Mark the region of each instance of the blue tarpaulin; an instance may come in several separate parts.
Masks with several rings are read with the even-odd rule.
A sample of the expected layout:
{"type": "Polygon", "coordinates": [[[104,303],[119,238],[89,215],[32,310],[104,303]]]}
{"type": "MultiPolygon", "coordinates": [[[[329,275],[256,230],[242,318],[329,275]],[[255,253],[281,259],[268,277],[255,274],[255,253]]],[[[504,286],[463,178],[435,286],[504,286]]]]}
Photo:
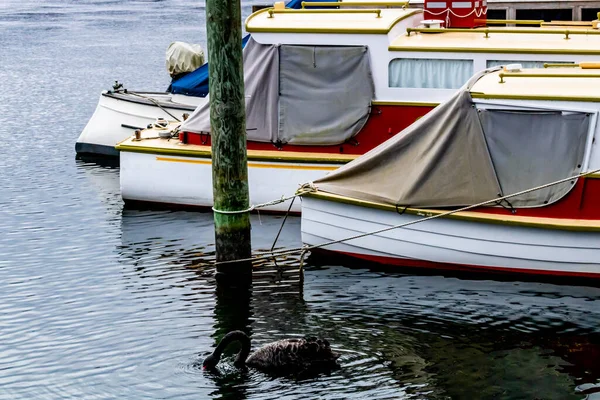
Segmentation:
{"type": "MultiPolygon", "coordinates": [[[[209,92],[209,88],[208,77],[209,73],[208,66],[208,62],[201,66],[201,67],[171,83],[167,91],[176,94],[180,94],[199,97],[205,97],[209,92]]],[[[298,9],[302,8],[302,1],[338,1],[336,0],[292,0],[286,4],[286,8],[298,9]]],[[[250,37],[250,33],[242,39],[242,47],[245,46],[250,37]]]]}
{"type": "MultiPolygon", "coordinates": [[[[181,94],[199,97],[205,97],[209,92],[209,87],[208,78],[209,72],[208,67],[208,63],[206,63],[194,71],[186,75],[171,83],[169,89],[167,90],[174,94],[181,94]]],[[[242,48],[245,46],[250,37],[250,33],[242,39],[242,48]]]]}

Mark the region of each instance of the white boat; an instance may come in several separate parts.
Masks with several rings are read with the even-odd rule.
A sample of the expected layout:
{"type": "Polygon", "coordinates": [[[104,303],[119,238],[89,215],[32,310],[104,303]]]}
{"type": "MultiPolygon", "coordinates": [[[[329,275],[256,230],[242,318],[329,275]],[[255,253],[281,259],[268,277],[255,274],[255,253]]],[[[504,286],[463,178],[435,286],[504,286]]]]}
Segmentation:
{"type": "MultiPolygon", "coordinates": [[[[261,10],[246,19],[246,30],[253,35],[244,50],[245,87],[247,100],[247,130],[251,203],[256,205],[293,194],[299,184],[336,168],[379,145],[426,114],[442,101],[449,99],[475,72],[493,66],[518,62],[526,66],[542,66],[546,63],[570,63],[595,60],[600,54],[600,30],[578,28],[566,29],[526,28],[438,28],[426,19],[422,9],[403,8],[398,2],[376,2],[380,7],[388,3],[392,8],[366,8],[360,1],[325,3],[340,8],[291,10],[278,7],[261,10]]],[[[168,140],[157,138],[157,132],[143,132],[141,141],[130,137],[119,144],[121,187],[124,202],[142,202],[174,206],[212,207],[212,191],[210,167],[210,129],[208,104],[202,104],[178,129],[182,134],[168,140]]],[[[290,201],[265,208],[271,211],[286,211],[290,201]]],[[[452,22],[464,26],[465,21],[458,19],[452,22]]],[[[466,21],[473,25],[472,12],[466,21]]],[[[293,211],[300,211],[297,201],[293,211]]]]}
{"type": "Polygon", "coordinates": [[[385,264],[411,267],[578,277],[583,278],[600,278],[600,168],[600,155],[596,138],[600,133],[598,118],[600,111],[600,64],[583,64],[569,68],[521,69],[489,71],[476,77],[451,99],[389,141],[313,183],[313,192],[303,195],[301,228],[303,242],[317,251],[331,252],[385,264]]]}
{"type": "MultiPolygon", "coordinates": [[[[418,32],[405,37],[408,28],[416,28],[422,20],[441,19],[422,26],[471,27],[485,25],[487,7],[485,1],[467,2],[453,2],[425,1],[424,9],[411,9],[414,18],[406,18],[407,14],[390,12],[407,6],[405,1],[364,1],[348,0],[331,5],[312,1],[320,7],[336,7],[337,11],[320,9],[298,10],[292,8],[310,7],[300,0],[292,0],[287,4],[288,10],[299,14],[276,13],[274,18],[265,19],[270,15],[266,9],[249,16],[246,26],[247,30],[260,43],[271,43],[317,45],[367,45],[372,58],[377,89],[373,104],[384,114],[392,105],[395,114],[399,105],[404,108],[403,115],[390,122],[388,117],[384,128],[396,133],[452,94],[465,80],[475,72],[495,64],[517,61],[540,65],[545,62],[563,62],[586,61],[590,56],[600,54],[597,38],[571,35],[572,40],[562,40],[560,32],[568,30],[582,31],[591,27],[593,23],[572,22],[575,26],[564,25],[558,29],[541,21],[524,21],[542,26],[537,31],[548,31],[550,27],[558,33],[546,39],[512,35],[507,37],[491,28],[489,41],[484,41],[472,34],[455,32],[440,41],[418,32]],[[429,76],[418,87],[408,86],[412,82],[401,79],[405,69],[419,69],[429,76]],[[457,80],[442,73],[450,67],[441,62],[449,58],[456,62],[457,80]],[[422,89],[429,89],[430,93],[421,95],[422,89]],[[360,14],[352,13],[358,9],[365,11],[360,14]],[[381,15],[374,13],[383,8],[381,15]],[[429,56],[431,62],[423,64],[429,56]],[[388,67],[391,71],[388,83],[388,67]],[[463,57],[457,57],[462,51],[463,57]]],[[[208,89],[208,69],[206,64],[197,70],[173,83],[171,91],[162,93],[138,92],[121,89],[102,92],[96,110],[76,142],[76,152],[82,154],[119,155],[113,146],[131,136],[135,128],[144,128],[159,117],[172,121],[181,120],[182,114],[188,113],[204,102],[208,89]]],[[[497,20],[489,21],[495,23],[503,23],[497,20]]]]}
{"type": "MultiPolygon", "coordinates": [[[[77,154],[87,156],[99,156],[118,157],[118,152],[115,148],[116,144],[131,136],[136,129],[144,129],[158,118],[163,118],[172,122],[183,121],[183,114],[191,114],[196,107],[205,103],[208,92],[208,64],[204,62],[204,52],[199,46],[180,42],[174,42],[168,47],[166,57],[167,69],[173,80],[166,92],[133,91],[126,89],[116,81],[111,90],[102,91],[95,111],[76,141],[75,148],[77,154]]],[[[302,1],[292,0],[287,3],[287,7],[295,9],[302,7],[302,1]]],[[[243,47],[249,39],[250,35],[246,35],[242,40],[243,47]]],[[[397,2],[398,8],[405,3],[397,2]]]]}
{"type": "Polygon", "coordinates": [[[132,135],[136,129],[144,129],[158,118],[163,118],[170,121],[183,121],[183,114],[191,114],[197,106],[207,101],[207,98],[165,93],[155,93],[120,90],[102,91],[96,109],[77,140],[75,148],[78,154],[91,154],[101,156],[108,156],[119,157],[114,145],[132,135]]]}

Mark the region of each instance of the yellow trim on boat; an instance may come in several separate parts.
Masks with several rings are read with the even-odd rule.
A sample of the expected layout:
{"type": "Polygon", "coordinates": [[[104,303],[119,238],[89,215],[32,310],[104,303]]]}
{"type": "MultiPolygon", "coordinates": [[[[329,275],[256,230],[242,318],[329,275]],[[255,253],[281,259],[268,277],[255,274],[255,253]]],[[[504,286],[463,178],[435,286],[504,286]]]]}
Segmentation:
{"type": "Polygon", "coordinates": [[[372,105],[377,106],[389,105],[398,106],[412,106],[431,107],[435,107],[439,105],[439,103],[417,102],[395,101],[382,101],[374,100],[373,102],[372,100],[372,105]]]}
{"type": "Polygon", "coordinates": [[[590,179],[600,179],[600,174],[589,174],[591,175],[586,175],[585,178],[590,179]]]}
{"type": "Polygon", "coordinates": [[[467,53],[500,53],[523,54],[555,54],[564,55],[568,54],[585,55],[600,55],[600,49],[545,49],[513,48],[493,48],[477,47],[473,48],[467,47],[421,47],[413,46],[391,45],[388,47],[389,51],[420,52],[444,52],[467,53]]]}
{"type": "Polygon", "coordinates": [[[478,29],[464,28],[407,28],[407,35],[410,36],[412,32],[423,33],[445,33],[449,32],[460,33],[483,33],[484,37],[488,38],[490,34],[558,34],[565,35],[565,39],[569,39],[569,35],[584,35],[588,36],[593,35],[600,35],[600,31],[591,29],[548,29],[540,28],[536,29],[510,28],[506,29],[502,28],[482,28],[478,29]]]}
{"type": "MultiPolygon", "coordinates": [[[[600,221],[596,220],[563,219],[555,218],[545,218],[514,215],[505,215],[484,213],[475,211],[464,211],[448,215],[440,218],[445,218],[476,222],[494,224],[558,230],[581,231],[600,231],[600,221]]],[[[305,196],[317,198],[329,201],[370,208],[394,212],[398,212],[395,206],[355,199],[343,196],[318,191],[302,194],[305,196]]],[[[402,208],[403,213],[424,217],[428,217],[445,213],[447,210],[408,208],[405,210],[402,208]]]]}
{"type": "Polygon", "coordinates": [[[500,79],[499,83],[504,83],[506,78],[600,78],[600,74],[580,73],[548,73],[544,72],[536,73],[514,72],[501,72],[497,74],[500,79]]]}
{"type": "Polygon", "coordinates": [[[536,100],[559,101],[570,101],[593,102],[600,102],[600,95],[596,96],[572,96],[564,95],[566,96],[554,95],[550,96],[546,95],[534,95],[500,94],[489,94],[478,92],[471,92],[471,98],[490,99],[503,99],[526,100],[536,100]]]}
{"type": "MultiPolygon", "coordinates": [[[[131,152],[153,154],[159,156],[176,156],[198,158],[211,158],[211,147],[198,145],[179,145],[176,141],[168,142],[163,139],[153,139],[138,141],[133,141],[130,137],[116,146],[116,149],[123,152],[131,152]],[[161,147],[157,146],[158,143],[161,147]]],[[[359,156],[355,154],[342,154],[303,152],[295,152],[276,150],[271,151],[265,150],[248,150],[247,152],[249,161],[284,162],[333,164],[344,164],[353,160],[359,156]]]]}
{"type": "Polygon", "coordinates": [[[316,14],[337,14],[341,13],[350,14],[376,14],[377,19],[381,17],[381,9],[313,9],[306,9],[272,9],[268,10],[269,16],[268,18],[274,18],[275,14],[303,14],[307,13],[316,14]]]}
{"type": "Polygon", "coordinates": [[[326,2],[312,2],[302,1],[301,5],[303,10],[307,7],[407,7],[409,4],[409,2],[399,1],[348,1],[326,2]]]}
{"type": "MultiPolygon", "coordinates": [[[[264,163],[248,162],[248,167],[251,168],[279,169],[307,170],[320,170],[329,171],[334,170],[338,168],[338,166],[323,166],[301,165],[293,165],[289,164],[285,165],[273,163],[267,164],[264,163]]],[[[158,161],[171,162],[186,163],[207,165],[211,165],[213,163],[209,160],[203,160],[187,159],[177,158],[163,157],[157,156],[156,159],[158,161]]]]}
{"type": "Polygon", "coordinates": [[[518,20],[496,19],[487,19],[478,21],[477,19],[473,22],[477,23],[482,22],[488,24],[496,25],[497,24],[505,24],[526,25],[537,25],[541,26],[544,22],[544,20],[518,20]]]}

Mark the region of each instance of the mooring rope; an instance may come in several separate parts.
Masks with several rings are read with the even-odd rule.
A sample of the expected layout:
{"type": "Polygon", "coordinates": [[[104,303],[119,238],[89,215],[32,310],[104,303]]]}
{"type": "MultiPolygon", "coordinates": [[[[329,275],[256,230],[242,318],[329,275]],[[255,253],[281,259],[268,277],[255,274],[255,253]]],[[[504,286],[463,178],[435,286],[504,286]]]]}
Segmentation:
{"type": "Polygon", "coordinates": [[[281,198],[277,199],[267,202],[255,205],[252,205],[246,209],[233,211],[221,210],[215,209],[213,205],[212,209],[213,211],[220,214],[225,214],[229,215],[236,214],[246,213],[266,207],[279,204],[295,198],[303,195],[314,190],[312,189],[304,189],[305,187],[304,185],[300,190],[293,195],[286,197],[282,196],[281,198]]]}
{"type": "Polygon", "coordinates": [[[302,254],[308,251],[368,236],[374,235],[388,231],[405,227],[419,223],[447,216],[497,202],[503,200],[529,193],[582,177],[593,174],[600,173],[600,169],[589,171],[556,181],[514,193],[449,211],[396,225],[369,232],[359,234],[345,238],[330,241],[315,245],[305,246],[289,249],[267,251],[249,258],[234,260],[228,260],[216,262],[215,265],[246,262],[268,258],[275,256],[289,255],[298,253],[302,254]]]}

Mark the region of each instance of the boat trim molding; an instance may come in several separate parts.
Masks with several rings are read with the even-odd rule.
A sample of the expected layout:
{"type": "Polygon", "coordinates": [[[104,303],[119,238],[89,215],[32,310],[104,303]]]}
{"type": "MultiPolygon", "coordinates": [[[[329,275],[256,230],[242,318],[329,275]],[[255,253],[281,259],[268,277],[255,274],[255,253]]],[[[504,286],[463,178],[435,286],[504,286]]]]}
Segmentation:
{"type": "MultiPolygon", "coordinates": [[[[308,165],[296,165],[277,163],[268,163],[248,162],[248,168],[284,169],[309,170],[318,170],[329,171],[334,170],[338,168],[338,166],[330,166],[308,165]]],[[[156,161],[171,162],[190,163],[194,164],[211,165],[212,163],[211,159],[205,160],[191,159],[187,159],[164,157],[157,156],[156,161]]]]}
{"type": "MultiPolygon", "coordinates": [[[[493,214],[474,211],[463,211],[441,217],[445,218],[476,222],[504,225],[522,226],[526,227],[547,229],[577,231],[585,231],[596,232],[600,231],[600,220],[594,220],[569,219],[561,218],[547,218],[526,216],[493,214]]],[[[318,191],[310,192],[302,195],[329,201],[388,211],[399,212],[395,206],[355,199],[343,196],[318,191]]],[[[430,217],[448,212],[447,210],[409,208],[405,209],[401,207],[403,213],[421,216],[422,217],[430,217]]]]}
{"type": "Polygon", "coordinates": [[[435,107],[439,105],[441,103],[423,102],[417,102],[397,101],[390,100],[390,101],[383,100],[381,101],[377,100],[373,100],[371,104],[375,106],[406,106],[429,107],[435,107]]]}
{"type": "Polygon", "coordinates": [[[501,53],[524,54],[556,54],[563,55],[567,54],[586,55],[600,55],[600,49],[577,49],[573,50],[561,49],[546,49],[542,50],[536,49],[497,48],[487,48],[449,47],[427,47],[405,46],[392,45],[388,47],[388,51],[394,51],[398,52],[402,51],[407,52],[445,52],[468,53],[501,53]]]}
{"type": "MultiPolygon", "coordinates": [[[[178,110],[193,112],[196,107],[172,103],[168,103],[159,101],[156,103],[143,97],[133,97],[134,95],[128,92],[124,93],[104,92],[100,95],[107,97],[113,98],[117,100],[138,104],[157,106],[157,103],[162,107],[178,110]]],[[[138,92],[143,95],[150,94],[158,94],[165,95],[169,94],[168,92],[154,93],[150,93],[138,92]]]]}
{"type": "MultiPolygon", "coordinates": [[[[274,151],[258,150],[247,150],[248,160],[254,160],[278,162],[312,163],[335,164],[341,165],[351,161],[359,155],[329,154],[318,153],[286,152],[278,150],[274,151]]],[[[132,139],[128,139],[124,142],[119,143],[115,148],[120,151],[153,154],[160,156],[176,156],[198,158],[211,158],[211,146],[197,146],[196,144],[194,149],[183,149],[163,148],[125,143],[132,139]]]]}
{"type": "Polygon", "coordinates": [[[600,96],[556,96],[534,95],[523,95],[501,94],[488,94],[480,92],[470,92],[472,98],[485,99],[501,99],[524,100],[535,100],[558,101],[569,101],[592,102],[596,102],[600,101],[600,96]]]}

